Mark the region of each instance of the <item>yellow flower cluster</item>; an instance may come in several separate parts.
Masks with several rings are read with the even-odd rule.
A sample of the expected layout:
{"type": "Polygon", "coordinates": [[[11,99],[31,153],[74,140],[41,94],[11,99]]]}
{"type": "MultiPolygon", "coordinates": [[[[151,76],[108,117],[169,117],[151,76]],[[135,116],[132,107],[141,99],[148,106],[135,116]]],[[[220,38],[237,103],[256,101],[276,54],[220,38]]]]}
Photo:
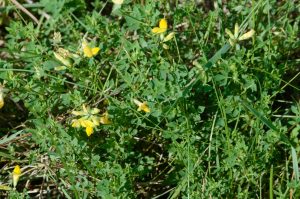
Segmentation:
{"type": "MultiPolygon", "coordinates": [[[[90,107],[83,104],[82,106],[82,110],[78,111],[72,111],[73,116],[79,116],[81,117],[72,120],[71,122],[71,126],[75,128],[79,128],[81,127],[85,128],[85,129],[87,136],[92,136],[90,135],[94,133],[94,128],[100,125],[101,124],[111,124],[111,121],[109,120],[109,116],[107,111],[100,116],[99,114],[100,110],[97,108],[93,108],[91,109],[90,107]]],[[[151,111],[147,104],[147,102],[141,102],[137,99],[133,99],[133,101],[138,107],[137,111],[143,111],[147,113],[150,113],[151,111]]]]}
{"type": "Polygon", "coordinates": [[[159,26],[152,29],[152,33],[156,34],[160,34],[161,38],[161,42],[163,46],[163,48],[168,49],[169,49],[169,46],[165,43],[168,41],[174,38],[175,34],[174,32],[169,33],[165,38],[164,34],[167,30],[168,26],[167,20],[164,18],[159,21],[159,26]]]}
{"type": "Polygon", "coordinates": [[[99,114],[100,110],[97,108],[90,109],[90,107],[88,106],[82,105],[82,110],[80,111],[72,111],[72,114],[76,116],[80,116],[80,118],[78,119],[73,119],[71,123],[72,123],[72,127],[78,128],[83,127],[87,130],[86,131],[87,136],[89,136],[94,132],[94,128],[100,125],[100,123],[103,124],[110,124],[111,122],[108,117],[108,113],[106,112],[101,116],[99,116],[99,114]]]}
{"type": "MultiPolygon", "coordinates": [[[[65,70],[68,66],[69,68],[73,66],[73,62],[72,58],[76,58],[79,57],[78,55],[74,53],[70,53],[67,49],[62,48],[58,48],[53,54],[54,54],[54,56],[59,62],[63,64],[64,65],[56,66],[54,69],[58,71],[63,70],[65,70]]],[[[90,45],[84,38],[81,44],[82,52],[85,58],[86,57],[91,58],[98,54],[98,53],[100,50],[100,48],[98,47],[90,47],[90,45]]],[[[55,39],[54,37],[53,40],[55,39]]]]}
{"type": "MultiPolygon", "coordinates": [[[[106,112],[100,116],[99,114],[100,110],[96,108],[90,109],[88,106],[82,105],[82,111],[73,111],[72,114],[76,116],[80,116],[80,118],[74,119],[72,121],[72,127],[78,128],[83,127],[85,128],[87,136],[90,136],[94,132],[94,128],[102,124],[110,124],[111,122],[108,117],[108,113],[106,112]]],[[[169,33],[166,37],[165,34],[168,29],[168,21],[164,18],[159,21],[159,26],[152,29],[152,33],[159,34],[164,48],[166,49],[170,48],[164,43],[176,37],[174,32],[169,33]]],[[[232,46],[236,44],[239,41],[245,40],[250,38],[254,35],[255,31],[253,29],[243,35],[239,36],[239,27],[236,23],[234,33],[233,35],[230,30],[226,29],[225,31],[230,37],[229,41],[232,46]]],[[[94,57],[100,51],[100,47],[91,47],[89,43],[83,38],[82,45],[82,51],[84,56],[90,58],[94,57]]],[[[70,64],[67,59],[70,57],[69,52],[61,48],[59,53],[54,53],[55,57],[65,65],[70,67],[70,64]]],[[[150,113],[151,111],[146,101],[142,102],[136,99],[133,99],[134,104],[138,105],[138,111],[143,111],[146,113],[150,113]]],[[[121,5],[123,2],[123,0],[112,0],[113,4],[121,5]]],[[[1,107],[1,91],[0,93],[0,109],[1,107]]]]}
{"type": "Polygon", "coordinates": [[[244,34],[240,36],[239,35],[239,25],[237,24],[235,24],[234,34],[228,29],[226,28],[225,30],[226,34],[230,37],[229,40],[230,45],[233,46],[239,41],[246,40],[252,37],[255,33],[256,32],[252,29],[244,34]]]}

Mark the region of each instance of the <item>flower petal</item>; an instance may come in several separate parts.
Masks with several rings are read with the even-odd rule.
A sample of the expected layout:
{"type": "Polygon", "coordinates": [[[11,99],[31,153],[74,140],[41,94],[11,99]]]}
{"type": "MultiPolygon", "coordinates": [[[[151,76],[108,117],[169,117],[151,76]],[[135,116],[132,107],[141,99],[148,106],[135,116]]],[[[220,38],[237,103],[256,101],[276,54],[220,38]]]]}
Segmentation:
{"type": "Polygon", "coordinates": [[[85,112],[81,111],[72,111],[72,114],[76,116],[86,115],[85,114],[85,112]]]}
{"type": "Polygon", "coordinates": [[[152,29],[152,33],[157,34],[163,33],[167,31],[167,25],[168,27],[167,20],[163,18],[163,20],[162,18],[159,22],[159,27],[156,27],[152,29]]]}
{"type": "Polygon", "coordinates": [[[82,106],[82,107],[84,114],[88,114],[90,108],[88,107],[90,106],[86,106],[84,103],[82,106]]]}
{"type": "Polygon", "coordinates": [[[152,33],[157,33],[158,32],[160,28],[156,27],[152,29],[152,33]]]}
{"type": "Polygon", "coordinates": [[[172,32],[166,36],[163,40],[163,42],[166,42],[172,39],[174,39],[172,38],[176,35],[174,34],[176,33],[172,32]]]}
{"type": "Polygon", "coordinates": [[[251,30],[244,34],[237,39],[240,41],[245,40],[251,38],[254,34],[255,32],[252,28],[251,30]]]}
{"type": "Polygon", "coordinates": [[[140,100],[134,99],[133,98],[133,102],[138,106],[141,106],[142,102],[138,101],[140,100]]]}
{"type": "Polygon", "coordinates": [[[94,123],[92,121],[85,119],[80,119],[80,123],[82,127],[94,127],[94,123]]]}
{"type": "Polygon", "coordinates": [[[92,53],[93,56],[97,55],[100,49],[99,47],[95,47],[91,49],[92,53]]]}
{"type": "Polygon", "coordinates": [[[17,175],[21,175],[21,170],[19,165],[16,165],[13,171],[13,174],[17,175]]]}
{"type": "Polygon", "coordinates": [[[239,26],[236,22],[234,32],[234,38],[237,38],[238,36],[239,30],[239,26]]]}
{"type": "Polygon", "coordinates": [[[92,121],[94,126],[96,126],[100,125],[99,121],[100,123],[100,118],[96,116],[91,116],[90,118],[92,121]]]}
{"type": "Polygon", "coordinates": [[[53,68],[55,69],[53,70],[59,71],[67,69],[66,68],[66,66],[57,66],[53,68]]]}
{"type": "Polygon", "coordinates": [[[100,48],[98,47],[91,48],[87,42],[85,41],[82,42],[82,47],[85,58],[86,57],[90,58],[94,56],[99,52],[100,48]]]}
{"type": "Polygon", "coordinates": [[[232,33],[229,29],[226,28],[225,31],[228,36],[229,34],[230,39],[235,39],[234,35],[232,33]]]}
{"type": "Polygon", "coordinates": [[[89,126],[86,127],[86,132],[87,136],[90,136],[93,132],[93,128],[89,126]]]}
{"type": "Polygon", "coordinates": [[[139,108],[139,109],[145,111],[143,112],[149,113],[150,112],[150,108],[148,106],[146,102],[143,102],[139,108]]]}
{"type": "Polygon", "coordinates": [[[163,33],[167,31],[167,28],[160,28],[158,32],[159,33],[163,33]]]}
{"type": "Polygon", "coordinates": [[[163,29],[167,29],[168,23],[167,25],[167,20],[164,18],[160,20],[159,24],[159,28],[163,29]]]}
{"type": "Polygon", "coordinates": [[[230,38],[229,41],[229,42],[232,47],[235,46],[235,40],[234,40],[230,38]]]}
{"type": "Polygon", "coordinates": [[[93,57],[93,54],[90,47],[87,47],[83,48],[83,50],[84,56],[89,58],[93,57]]]}
{"type": "Polygon", "coordinates": [[[73,119],[72,122],[72,127],[77,128],[79,128],[81,125],[80,121],[77,119],[73,119]]]}
{"type": "Polygon", "coordinates": [[[147,102],[143,102],[143,103],[138,100],[134,99],[133,98],[134,103],[138,106],[138,111],[142,111],[141,110],[148,113],[149,111],[150,113],[150,108],[148,107],[147,102]]]}
{"type": "Polygon", "coordinates": [[[108,115],[108,112],[105,112],[101,118],[100,116],[100,123],[103,124],[111,124],[111,120],[110,122],[108,115]]]}
{"type": "Polygon", "coordinates": [[[72,66],[72,62],[70,58],[62,56],[61,54],[54,52],[54,54],[55,58],[65,65],[65,66],[70,67],[72,66]]]}
{"type": "Polygon", "coordinates": [[[91,110],[91,114],[96,114],[100,112],[100,109],[96,108],[94,108],[91,110]]]}
{"type": "Polygon", "coordinates": [[[169,49],[169,46],[167,44],[163,43],[163,48],[167,50],[169,49]]]}

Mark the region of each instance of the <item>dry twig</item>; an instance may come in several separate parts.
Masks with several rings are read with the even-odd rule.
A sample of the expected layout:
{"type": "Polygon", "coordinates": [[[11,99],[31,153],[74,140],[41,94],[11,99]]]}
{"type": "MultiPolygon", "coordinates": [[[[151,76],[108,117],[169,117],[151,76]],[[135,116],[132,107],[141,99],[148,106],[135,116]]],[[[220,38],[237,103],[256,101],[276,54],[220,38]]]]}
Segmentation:
{"type": "Polygon", "coordinates": [[[21,10],[26,14],[37,24],[39,23],[38,19],[30,12],[18,2],[15,0],[11,0],[11,1],[17,8],[21,10]]]}

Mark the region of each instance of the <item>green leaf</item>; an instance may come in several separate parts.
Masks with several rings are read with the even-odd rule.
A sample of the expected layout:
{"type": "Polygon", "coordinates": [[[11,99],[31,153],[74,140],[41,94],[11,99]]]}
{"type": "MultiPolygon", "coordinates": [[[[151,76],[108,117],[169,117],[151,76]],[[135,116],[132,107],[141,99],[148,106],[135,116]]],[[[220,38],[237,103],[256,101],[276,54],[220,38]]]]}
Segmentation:
{"type": "Polygon", "coordinates": [[[0,140],[0,145],[2,145],[6,143],[10,142],[16,138],[22,131],[20,131],[18,132],[13,134],[8,137],[7,135],[3,136],[0,140]]]}
{"type": "Polygon", "coordinates": [[[2,157],[13,160],[17,159],[13,156],[0,151],[0,157],[2,157]]]}

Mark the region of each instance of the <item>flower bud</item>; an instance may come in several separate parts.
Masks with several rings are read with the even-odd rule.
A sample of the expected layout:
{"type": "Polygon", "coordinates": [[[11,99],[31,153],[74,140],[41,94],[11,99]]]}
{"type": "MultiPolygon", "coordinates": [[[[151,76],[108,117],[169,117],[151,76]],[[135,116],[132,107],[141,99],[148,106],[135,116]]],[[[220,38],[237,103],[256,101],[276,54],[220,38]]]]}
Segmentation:
{"type": "Polygon", "coordinates": [[[19,166],[20,165],[16,165],[13,171],[12,178],[13,176],[13,187],[15,188],[18,182],[21,175],[21,170],[19,166]]]}

